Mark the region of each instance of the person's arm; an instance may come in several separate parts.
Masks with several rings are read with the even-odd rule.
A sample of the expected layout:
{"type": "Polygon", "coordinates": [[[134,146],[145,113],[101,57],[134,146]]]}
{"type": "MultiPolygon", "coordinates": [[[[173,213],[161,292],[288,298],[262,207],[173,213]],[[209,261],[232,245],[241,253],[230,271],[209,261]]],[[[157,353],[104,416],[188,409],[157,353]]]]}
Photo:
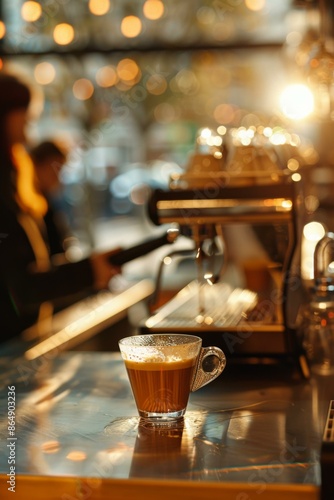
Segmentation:
{"type": "Polygon", "coordinates": [[[27,235],[14,216],[10,212],[6,214],[2,212],[0,216],[0,234],[3,235],[0,245],[0,269],[1,281],[8,290],[13,300],[18,308],[26,309],[46,301],[50,301],[80,292],[97,289],[106,288],[111,278],[121,270],[117,267],[111,266],[108,262],[108,256],[118,251],[117,249],[101,254],[94,255],[81,261],[73,263],[64,263],[60,265],[51,265],[50,269],[40,272],[34,268],[35,257],[27,235]]]}

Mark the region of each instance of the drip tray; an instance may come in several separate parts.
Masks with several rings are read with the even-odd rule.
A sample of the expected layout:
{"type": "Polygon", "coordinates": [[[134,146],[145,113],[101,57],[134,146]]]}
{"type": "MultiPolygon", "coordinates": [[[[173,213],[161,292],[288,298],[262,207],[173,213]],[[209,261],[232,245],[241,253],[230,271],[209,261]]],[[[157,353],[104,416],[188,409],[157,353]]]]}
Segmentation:
{"type": "Polygon", "coordinates": [[[235,288],[226,283],[208,284],[200,284],[196,281],[193,281],[183,289],[167,304],[160,309],[150,318],[146,321],[146,325],[151,328],[155,326],[164,327],[173,327],[191,329],[205,327],[220,328],[225,328],[236,327],[245,318],[250,311],[254,310],[257,303],[257,294],[247,289],[235,288]]]}
{"type": "Polygon", "coordinates": [[[216,345],[223,348],[227,354],[246,355],[281,355],[285,353],[287,348],[286,337],[286,330],[282,322],[276,322],[269,318],[265,318],[263,312],[258,309],[258,297],[256,293],[247,289],[233,288],[230,284],[222,283],[199,285],[198,281],[192,281],[173,298],[142,323],[140,329],[141,333],[189,333],[202,337],[204,345],[216,345]]]}

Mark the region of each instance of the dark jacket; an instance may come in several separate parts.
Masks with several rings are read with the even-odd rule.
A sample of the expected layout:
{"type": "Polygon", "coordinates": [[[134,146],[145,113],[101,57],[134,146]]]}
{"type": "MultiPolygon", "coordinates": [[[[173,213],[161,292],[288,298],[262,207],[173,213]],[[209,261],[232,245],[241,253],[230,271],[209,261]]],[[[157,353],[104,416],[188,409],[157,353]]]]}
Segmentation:
{"type": "Polygon", "coordinates": [[[15,212],[0,202],[0,341],[7,340],[19,334],[26,328],[30,326],[36,321],[40,304],[46,301],[53,301],[85,291],[92,290],[93,278],[92,269],[88,259],[77,262],[54,266],[43,272],[36,272],[34,265],[36,261],[35,254],[32,245],[15,212]]]}

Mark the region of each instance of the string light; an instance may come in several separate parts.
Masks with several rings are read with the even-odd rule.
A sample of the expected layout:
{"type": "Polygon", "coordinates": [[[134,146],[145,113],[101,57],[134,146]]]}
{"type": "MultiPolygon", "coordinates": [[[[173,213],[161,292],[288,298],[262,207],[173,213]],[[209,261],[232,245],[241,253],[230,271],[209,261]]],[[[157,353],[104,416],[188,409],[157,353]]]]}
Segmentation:
{"type": "Polygon", "coordinates": [[[53,35],[54,39],[55,42],[60,45],[67,45],[71,43],[73,41],[74,37],[74,30],[73,26],[67,23],[60,23],[55,27],[53,35]]]}
{"type": "Polygon", "coordinates": [[[124,17],[121,23],[121,31],[124,36],[128,38],[134,38],[138,36],[141,32],[142,30],[142,22],[137,16],[131,15],[124,17]]]}
{"type": "Polygon", "coordinates": [[[28,22],[34,22],[38,20],[41,17],[42,13],[42,8],[40,4],[38,2],[34,1],[28,1],[24,2],[21,8],[21,15],[24,20],[28,22]]]}
{"type": "Polygon", "coordinates": [[[110,4],[110,0],[89,0],[88,7],[90,11],[93,15],[99,16],[103,16],[104,15],[109,11],[111,6],[110,4]]]}
{"type": "Polygon", "coordinates": [[[152,20],[156,20],[162,17],[164,13],[164,5],[162,1],[160,0],[146,0],[143,6],[143,10],[144,16],[148,19],[152,20]]]}

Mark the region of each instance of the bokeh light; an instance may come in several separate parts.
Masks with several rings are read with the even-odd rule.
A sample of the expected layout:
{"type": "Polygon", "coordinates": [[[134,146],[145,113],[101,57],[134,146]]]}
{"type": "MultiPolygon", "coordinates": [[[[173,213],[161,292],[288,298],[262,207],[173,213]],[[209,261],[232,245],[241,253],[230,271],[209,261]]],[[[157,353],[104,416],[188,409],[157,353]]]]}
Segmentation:
{"type": "Polygon", "coordinates": [[[117,74],[120,79],[125,82],[132,82],[137,80],[137,79],[140,75],[140,71],[139,67],[135,61],[129,58],[124,58],[118,63],[117,68],[117,74]]]}
{"type": "Polygon", "coordinates": [[[189,69],[181,69],[172,80],[170,84],[172,91],[182,92],[184,94],[192,95],[196,93],[199,87],[199,83],[197,77],[193,71],[189,69]]]}
{"type": "Polygon", "coordinates": [[[164,13],[164,5],[162,1],[160,0],[146,0],[143,6],[143,11],[144,15],[147,19],[154,20],[161,18],[164,13]]]}
{"type": "Polygon", "coordinates": [[[323,226],[320,222],[311,222],[307,224],[306,224],[303,229],[303,236],[309,241],[317,242],[318,241],[325,235],[325,230],[323,226]]]}
{"type": "Polygon", "coordinates": [[[105,88],[110,87],[116,85],[118,81],[118,77],[117,72],[115,67],[111,65],[107,66],[104,66],[98,69],[98,70],[96,74],[96,81],[98,85],[105,88]]]}
{"type": "Polygon", "coordinates": [[[87,100],[91,98],[94,92],[94,87],[91,81],[85,78],[81,78],[81,79],[76,80],[73,85],[73,95],[79,100],[83,100],[81,101],[87,100]]]}
{"type": "Polygon", "coordinates": [[[49,62],[45,61],[40,63],[39,63],[35,66],[34,73],[34,77],[37,83],[41,84],[42,85],[47,85],[53,82],[55,78],[56,74],[56,72],[55,67],[49,62]]]}
{"type": "Polygon", "coordinates": [[[104,15],[109,11],[111,6],[110,1],[111,0],[89,0],[88,7],[90,11],[93,15],[100,16],[104,15]]]}
{"type": "Polygon", "coordinates": [[[22,19],[28,22],[34,22],[38,20],[41,17],[42,13],[42,9],[41,4],[35,1],[27,1],[22,4],[21,11],[21,13],[22,19]]]}
{"type": "Polygon", "coordinates": [[[263,10],[266,6],[266,0],[245,0],[245,5],[249,10],[254,11],[258,11],[263,10]]]}
{"type": "Polygon", "coordinates": [[[313,95],[309,88],[302,84],[289,85],[289,86],[285,88],[280,97],[280,103],[281,109],[285,116],[291,119],[298,120],[305,118],[313,112],[314,108],[314,100],[313,95]]]}
{"type": "Polygon", "coordinates": [[[153,74],[155,75],[152,75],[148,78],[146,83],[146,87],[149,93],[155,95],[160,95],[164,93],[167,89],[168,85],[166,80],[163,76],[158,74],[153,74]]]}
{"type": "Polygon", "coordinates": [[[72,25],[65,23],[60,23],[54,28],[53,37],[55,42],[60,45],[67,45],[71,43],[74,39],[74,29],[72,25]]]}
{"type": "Polygon", "coordinates": [[[129,16],[124,17],[121,23],[121,32],[125,37],[130,38],[134,38],[138,36],[141,32],[142,30],[142,23],[140,19],[136,16],[131,15],[129,16]]]}

